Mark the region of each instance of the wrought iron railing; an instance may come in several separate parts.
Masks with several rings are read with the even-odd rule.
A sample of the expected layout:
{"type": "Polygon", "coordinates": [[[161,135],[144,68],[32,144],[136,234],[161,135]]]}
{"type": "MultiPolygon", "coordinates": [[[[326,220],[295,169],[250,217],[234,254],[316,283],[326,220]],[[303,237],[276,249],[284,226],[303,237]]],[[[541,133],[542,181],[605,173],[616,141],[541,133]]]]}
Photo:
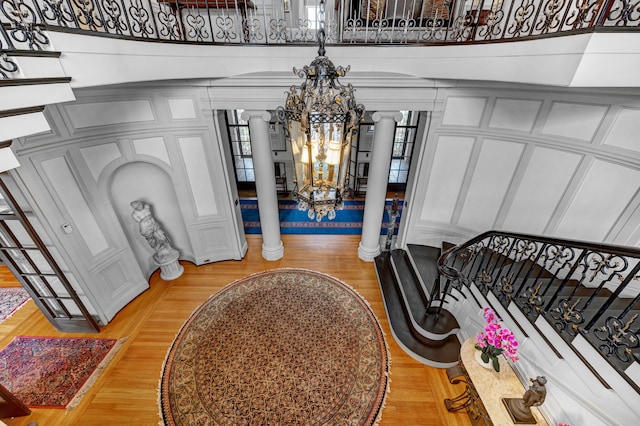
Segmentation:
{"type": "MultiPolygon", "coordinates": [[[[258,44],[315,43],[319,9],[318,0],[0,0],[0,80],[20,77],[20,70],[11,52],[18,50],[52,50],[46,30],[87,32],[107,36],[155,41],[212,44],[258,44]]],[[[327,0],[324,13],[326,44],[440,44],[483,43],[607,29],[636,30],[640,28],[640,0],[435,0],[327,0]]]]}
{"type": "Polygon", "coordinates": [[[585,337],[633,387],[640,392],[640,388],[626,376],[625,370],[634,362],[640,362],[640,249],[493,231],[483,234],[445,252],[439,260],[438,267],[444,278],[443,288],[436,290],[441,295],[432,299],[433,307],[441,308],[444,300],[451,295],[452,290],[475,285],[484,296],[491,294],[506,308],[513,302],[532,324],[542,315],[565,341],[570,343],[579,335],[585,337]]]}
{"type": "MultiPolygon", "coordinates": [[[[54,28],[84,31],[138,39],[203,43],[246,43],[257,44],[316,43],[318,0],[35,0],[0,0],[0,50],[25,49],[47,49],[49,41],[44,29],[54,28]]],[[[637,28],[640,24],[640,7],[637,0],[401,0],[328,0],[325,13],[327,43],[438,43],[484,42],[580,31],[596,28],[637,28]]]]}

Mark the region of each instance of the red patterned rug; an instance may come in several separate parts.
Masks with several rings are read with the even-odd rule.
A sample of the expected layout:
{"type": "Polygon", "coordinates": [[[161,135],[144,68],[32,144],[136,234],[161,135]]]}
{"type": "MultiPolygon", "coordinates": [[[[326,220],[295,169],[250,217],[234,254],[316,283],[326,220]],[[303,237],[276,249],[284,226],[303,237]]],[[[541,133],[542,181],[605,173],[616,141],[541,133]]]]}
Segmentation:
{"type": "Polygon", "coordinates": [[[159,395],[162,420],[167,425],[372,425],[379,422],[388,389],[389,356],[381,327],[367,302],[349,286],[328,275],[303,269],[278,269],[248,276],[224,287],[195,311],[182,327],[169,351],[163,367],[159,395]]]}
{"type": "Polygon", "coordinates": [[[23,287],[11,287],[9,288],[0,288],[0,323],[8,318],[26,303],[31,298],[23,287]]]}
{"type": "Polygon", "coordinates": [[[119,342],[114,339],[80,338],[58,338],[17,336],[0,353],[0,383],[27,406],[37,408],[73,408],[84,393],[115,352],[119,342]]]}

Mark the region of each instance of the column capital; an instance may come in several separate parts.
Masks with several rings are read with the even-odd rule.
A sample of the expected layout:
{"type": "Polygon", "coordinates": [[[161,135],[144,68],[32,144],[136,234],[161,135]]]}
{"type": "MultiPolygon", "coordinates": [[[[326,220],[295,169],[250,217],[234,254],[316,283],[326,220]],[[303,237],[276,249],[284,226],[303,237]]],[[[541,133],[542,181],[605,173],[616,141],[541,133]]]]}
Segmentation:
{"type": "Polygon", "coordinates": [[[402,118],[402,114],[398,111],[377,111],[373,113],[372,118],[374,122],[378,122],[384,118],[392,118],[395,122],[399,122],[402,118]]]}
{"type": "Polygon", "coordinates": [[[241,117],[243,120],[248,121],[252,118],[254,117],[263,119],[265,122],[269,122],[271,119],[271,113],[265,110],[246,110],[242,113],[241,117]]]}

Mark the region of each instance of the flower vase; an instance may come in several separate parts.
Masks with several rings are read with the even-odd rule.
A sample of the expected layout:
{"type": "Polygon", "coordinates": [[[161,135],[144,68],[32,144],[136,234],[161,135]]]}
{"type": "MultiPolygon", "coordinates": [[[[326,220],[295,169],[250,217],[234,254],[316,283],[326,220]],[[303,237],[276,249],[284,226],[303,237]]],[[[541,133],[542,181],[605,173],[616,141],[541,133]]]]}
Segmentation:
{"type": "Polygon", "coordinates": [[[493,370],[493,364],[491,358],[489,358],[488,362],[484,362],[481,356],[482,355],[482,351],[478,350],[476,350],[474,355],[477,362],[484,368],[493,370]]]}

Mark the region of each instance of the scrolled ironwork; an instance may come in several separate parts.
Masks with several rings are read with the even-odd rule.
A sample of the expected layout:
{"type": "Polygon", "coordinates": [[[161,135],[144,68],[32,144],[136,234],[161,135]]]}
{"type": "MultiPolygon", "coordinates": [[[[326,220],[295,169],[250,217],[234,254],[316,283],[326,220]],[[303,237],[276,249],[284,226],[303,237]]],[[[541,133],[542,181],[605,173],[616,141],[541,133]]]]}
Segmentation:
{"type": "Polygon", "coordinates": [[[562,299],[558,301],[557,306],[549,311],[551,317],[557,321],[553,324],[560,332],[566,332],[571,336],[576,336],[579,332],[579,326],[584,323],[584,316],[581,309],[577,308],[581,301],[581,298],[573,302],[567,299],[562,299]]]}
{"type": "Polygon", "coordinates": [[[55,23],[57,26],[68,27],[75,23],[73,13],[71,10],[69,5],[63,0],[44,0],[42,3],[41,11],[43,18],[49,23],[55,23]]]}
{"type": "Polygon", "coordinates": [[[640,1],[624,0],[618,0],[616,6],[612,8],[608,16],[608,21],[613,22],[615,26],[635,26],[640,20],[640,1]]]}
{"type": "Polygon", "coordinates": [[[526,0],[515,10],[512,21],[508,27],[506,32],[513,37],[527,36],[532,28],[532,19],[536,12],[535,1],[533,0],[526,0]]]}
{"type": "Polygon", "coordinates": [[[235,24],[232,18],[228,16],[217,16],[216,19],[216,27],[218,28],[218,32],[216,34],[216,38],[223,41],[225,43],[230,43],[238,38],[238,33],[235,32],[235,24]]]}
{"type": "Polygon", "coordinates": [[[182,40],[182,35],[183,33],[181,29],[180,22],[176,14],[171,11],[161,10],[158,14],[158,23],[161,25],[158,29],[160,35],[171,40],[182,40]]]}
{"type": "Polygon", "coordinates": [[[132,32],[133,32],[138,36],[144,38],[151,38],[156,33],[152,25],[152,16],[147,8],[143,5],[142,0],[132,0],[128,9],[132,32]]]}
{"type": "Polygon", "coordinates": [[[129,33],[129,28],[126,20],[123,14],[123,8],[121,4],[118,0],[102,0],[101,3],[103,12],[105,16],[105,21],[104,23],[107,30],[111,30],[119,35],[123,35],[129,33]]]}
{"type": "Polygon", "coordinates": [[[283,43],[287,41],[287,31],[286,20],[279,18],[281,19],[271,19],[269,22],[269,34],[268,39],[276,43],[283,43]]]}
{"type": "Polygon", "coordinates": [[[600,10],[602,4],[602,0],[576,0],[576,4],[575,9],[571,11],[567,18],[566,23],[568,26],[574,29],[582,28],[590,26],[592,22],[594,22],[600,10]]]}
{"type": "Polygon", "coordinates": [[[501,10],[494,11],[490,11],[485,20],[486,24],[480,27],[480,28],[477,32],[478,38],[485,40],[489,40],[497,38],[501,34],[502,30],[502,26],[504,18],[504,12],[501,10]]]}
{"type": "Polygon", "coordinates": [[[566,4],[566,0],[549,0],[543,5],[541,14],[534,28],[541,34],[545,34],[549,32],[553,29],[557,29],[561,24],[561,13],[566,4]]]}
{"type": "Polygon", "coordinates": [[[594,334],[598,340],[604,342],[599,346],[602,352],[609,356],[614,355],[622,362],[628,363],[634,360],[633,353],[633,349],[639,348],[639,337],[638,330],[632,330],[631,327],[639,315],[635,314],[626,322],[619,318],[613,317],[606,318],[604,325],[594,330],[594,334]]]}
{"type": "Polygon", "coordinates": [[[196,41],[201,42],[209,39],[210,34],[207,30],[207,26],[208,22],[200,13],[188,13],[184,18],[186,24],[185,28],[187,39],[196,41]]]}
{"type": "Polygon", "coordinates": [[[11,74],[18,72],[18,65],[5,53],[0,54],[0,79],[9,79],[11,74]]]}
{"type": "Polygon", "coordinates": [[[525,287],[518,297],[518,301],[520,302],[520,306],[526,315],[535,318],[541,312],[541,308],[545,302],[543,295],[542,282],[540,280],[536,283],[525,287]]]}
{"type": "Polygon", "coordinates": [[[0,3],[0,10],[9,21],[11,27],[7,32],[14,41],[20,44],[26,43],[31,50],[44,50],[44,46],[49,45],[49,39],[44,32],[43,24],[38,20],[38,13],[31,5],[27,4],[22,0],[2,0],[0,3]]]}
{"type": "Polygon", "coordinates": [[[72,6],[76,13],[75,15],[80,28],[86,28],[90,31],[96,32],[100,29],[104,27],[104,23],[98,14],[98,12],[93,0],[72,0],[72,6]]]}

